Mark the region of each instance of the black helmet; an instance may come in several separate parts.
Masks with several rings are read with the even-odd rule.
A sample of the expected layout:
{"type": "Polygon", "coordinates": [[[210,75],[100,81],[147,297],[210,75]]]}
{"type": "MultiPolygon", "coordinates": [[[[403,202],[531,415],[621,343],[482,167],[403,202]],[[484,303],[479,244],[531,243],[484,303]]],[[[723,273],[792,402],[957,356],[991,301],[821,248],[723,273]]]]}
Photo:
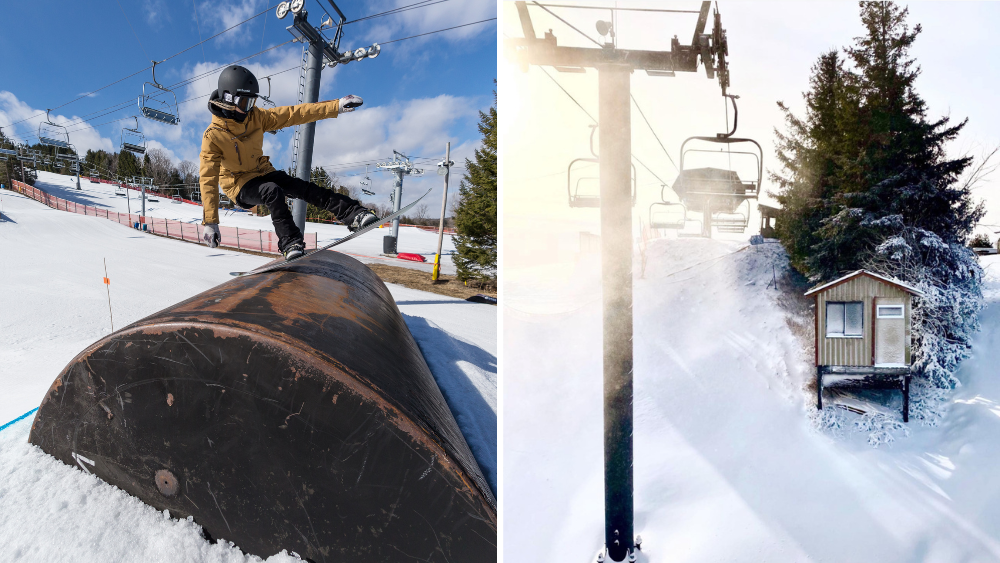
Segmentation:
{"type": "Polygon", "coordinates": [[[219,78],[218,87],[219,96],[225,101],[232,102],[232,100],[228,100],[225,95],[227,91],[233,97],[239,96],[256,97],[259,93],[259,89],[257,80],[251,71],[241,66],[233,65],[226,68],[221,74],[219,78]]]}

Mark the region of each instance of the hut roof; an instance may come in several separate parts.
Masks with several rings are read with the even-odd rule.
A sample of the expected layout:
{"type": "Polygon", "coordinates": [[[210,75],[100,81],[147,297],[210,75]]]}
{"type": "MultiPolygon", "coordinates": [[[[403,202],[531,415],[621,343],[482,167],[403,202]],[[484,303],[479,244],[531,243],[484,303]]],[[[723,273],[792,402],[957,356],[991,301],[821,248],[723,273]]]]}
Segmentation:
{"type": "Polygon", "coordinates": [[[832,281],[809,290],[803,296],[809,296],[841,284],[861,275],[867,276],[882,282],[896,287],[902,290],[918,296],[924,296],[924,293],[912,286],[900,281],[873,273],[862,269],[851,273],[832,281]]]}

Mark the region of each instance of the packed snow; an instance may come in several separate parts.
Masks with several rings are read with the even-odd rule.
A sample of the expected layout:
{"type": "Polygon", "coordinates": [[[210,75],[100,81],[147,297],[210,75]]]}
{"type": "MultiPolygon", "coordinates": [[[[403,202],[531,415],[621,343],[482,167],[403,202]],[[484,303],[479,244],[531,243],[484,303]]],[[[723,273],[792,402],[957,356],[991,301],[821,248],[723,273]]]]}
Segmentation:
{"type": "MultiPolygon", "coordinates": [[[[738,240],[662,239],[649,244],[644,276],[640,278],[637,254],[634,284],[634,474],[635,532],[643,537],[640,561],[771,561],[975,562],[1000,560],[1000,397],[1000,378],[996,378],[995,352],[1000,346],[1000,258],[984,257],[987,308],[980,315],[982,329],[957,376],[963,385],[949,396],[945,414],[936,428],[911,421],[892,444],[873,449],[864,427],[871,419],[828,405],[826,409],[861,431],[832,432],[816,424],[811,307],[784,275],[788,262],[779,244],[750,245],[738,240]]],[[[504,335],[504,555],[508,561],[592,561],[604,539],[603,418],[600,256],[564,253],[562,260],[505,270],[504,335]]]]}
{"type": "MultiPolygon", "coordinates": [[[[367,263],[379,263],[431,271],[437,247],[438,233],[412,227],[400,226],[397,251],[423,255],[427,263],[421,263],[382,256],[382,235],[389,234],[389,230],[381,229],[338,246],[338,250],[367,263]]],[[[40,171],[35,187],[57,197],[78,203],[121,213],[137,213],[141,206],[139,192],[132,190],[117,190],[115,185],[103,183],[93,183],[82,177],[80,183],[81,190],[76,190],[76,177],[40,171]],[[117,191],[127,191],[128,195],[115,195],[117,191]]],[[[198,205],[174,201],[160,196],[151,196],[158,201],[146,201],[146,216],[200,224],[203,218],[203,208],[198,205]]],[[[224,226],[269,231],[274,231],[270,216],[256,217],[245,211],[220,209],[220,225],[224,226]]],[[[323,246],[349,234],[346,226],[307,222],[306,233],[316,232],[318,246],[323,246]]],[[[442,242],[441,273],[454,274],[455,270],[451,257],[455,250],[451,235],[445,235],[442,242]]],[[[410,202],[404,192],[404,204],[410,202]]],[[[418,195],[414,191],[410,197],[418,195]]]]}
{"type": "MultiPolygon", "coordinates": [[[[251,269],[270,261],[262,257],[186,243],[146,234],[101,218],[55,210],[8,190],[0,190],[0,312],[0,330],[4,336],[0,352],[0,426],[37,407],[56,376],[77,353],[112,330],[126,325],[231,279],[230,271],[251,269]],[[102,282],[106,274],[111,286],[102,282]]],[[[225,542],[208,543],[195,523],[170,518],[106,483],[62,463],[26,442],[32,419],[31,415],[0,431],[0,561],[176,561],[209,562],[260,561],[225,542]]],[[[497,308],[387,284],[495,494],[497,483],[497,308]]],[[[79,193],[91,205],[99,203],[100,192],[96,188],[79,193]]],[[[276,554],[266,560],[276,562],[297,560],[289,554],[276,554]]],[[[183,208],[160,199],[166,209],[183,208]]]]}

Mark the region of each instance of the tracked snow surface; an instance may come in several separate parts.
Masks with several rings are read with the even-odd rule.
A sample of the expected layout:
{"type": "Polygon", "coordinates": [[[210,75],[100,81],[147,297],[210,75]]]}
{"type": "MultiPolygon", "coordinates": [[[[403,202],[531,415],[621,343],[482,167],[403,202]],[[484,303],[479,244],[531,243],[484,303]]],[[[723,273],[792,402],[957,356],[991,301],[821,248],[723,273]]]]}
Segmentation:
{"type": "MultiPolygon", "coordinates": [[[[10,191],[0,191],[0,426],[37,407],[55,377],[80,350],[111,332],[104,264],[106,258],[114,325],[117,329],[230,279],[229,271],[252,269],[270,259],[148,235],[101,218],[55,210],[10,191]]],[[[208,543],[195,523],[168,517],[112,486],[52,458],[27,442],[32,416],[0,429],[0,561],[63,561],[105,563],[120,561],[183,562],[226,562],[261,561],[224,542],[208,543]]],[[[494,492],[497,481],[496,427],[497,423],[497,308],[397,286],[388,285],[494,492]]],[[[289,554],[275,554],[266,560],[274,562],[298,560],[289,554]]]]}
{"type": "MultiPolygon", "coordinates": [[[[909,435],[874,449],[863,432],[832,433],[816,426],[811,307],[785,276],[787,261],[780,245],[697,239],[656,240],[649,246],[644,277],[640,279],[637,254],[634,284],[634,474],[635,530],[643,539],[640,562],[843,562],[1000,562],[1000,380],[995,365],[1000,342],[1000,259],[985,257],[987,307],[981,315],[982,329],[958,375],[963,385],[952,394],[939,427],[909,423],[909,435]],[[767,286],[776,277],[779,290],[767,286]]],[[[504,552],[506,561],[593,561],[604,535],[602,356],[599,255],[569,265],[545,264],[519,272],[505,271],[504,334],[504,552]]],[[[848,422],[862,418],[844,410],[848,422]]]]}

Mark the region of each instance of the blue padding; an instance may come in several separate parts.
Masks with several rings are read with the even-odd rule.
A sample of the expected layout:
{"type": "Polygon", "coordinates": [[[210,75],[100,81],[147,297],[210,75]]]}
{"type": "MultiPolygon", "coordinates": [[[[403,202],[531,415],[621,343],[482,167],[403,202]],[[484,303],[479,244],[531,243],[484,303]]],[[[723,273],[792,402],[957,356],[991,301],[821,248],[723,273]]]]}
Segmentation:
{"type": "Polygon", "coordinates": [[[0,426],[0,431],[1,431],[14,424],[26,418],[36,412],[39,409],[36,407],[30,411],[16,418],[15,419],[0,426]]]}

